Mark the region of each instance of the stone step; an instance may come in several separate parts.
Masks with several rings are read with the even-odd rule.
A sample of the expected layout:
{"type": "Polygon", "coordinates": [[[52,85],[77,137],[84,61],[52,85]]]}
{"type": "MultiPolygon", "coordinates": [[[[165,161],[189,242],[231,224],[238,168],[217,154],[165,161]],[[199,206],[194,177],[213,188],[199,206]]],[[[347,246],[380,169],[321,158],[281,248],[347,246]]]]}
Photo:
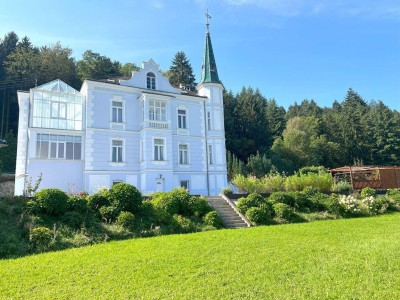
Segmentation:
{"type": "Polygon", "coordinates": [[[212,196],[214,197],[207,197],[207,200],[210,205],[218,212],[225,227],[230,228],[245,228],[249,226],[235,210],[224,198],[220,197],[212,196]]]}

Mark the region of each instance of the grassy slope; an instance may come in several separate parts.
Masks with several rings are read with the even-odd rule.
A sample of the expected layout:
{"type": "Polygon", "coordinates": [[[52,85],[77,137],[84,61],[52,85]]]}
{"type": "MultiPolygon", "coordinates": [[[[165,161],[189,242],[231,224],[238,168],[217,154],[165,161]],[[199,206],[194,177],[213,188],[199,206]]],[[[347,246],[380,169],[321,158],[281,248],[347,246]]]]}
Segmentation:
{"type": "Polygon", "coordinates": [[[225,230],[184,235],[166,236],[117,242],[10,260],[0,261],[0,298],[75,298],[90,299],[97,298],[112,299],[131,298],[162,299],[166,298],[189,299],[247,299],[327,298],[400,299],[400,213],[371,218],[328,221],[237,230],[225,230]]]}

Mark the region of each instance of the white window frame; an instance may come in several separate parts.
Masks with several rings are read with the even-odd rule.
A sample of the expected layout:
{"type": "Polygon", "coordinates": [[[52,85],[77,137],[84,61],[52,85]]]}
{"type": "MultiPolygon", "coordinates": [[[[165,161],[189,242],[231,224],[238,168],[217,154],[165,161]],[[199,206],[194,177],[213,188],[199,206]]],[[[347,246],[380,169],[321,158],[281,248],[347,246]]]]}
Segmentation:
{"type": "Polygon", "coordinates": [[[180,129],[188,129],[188,125],[187,120],[188,120],[187,115],[187,109],[183,108],[178,108],[177,111],[177,128],[180,129]],[[183,114],[181,113],[180,112],[180,111],[184,112],[183,114]]]}
{"type": "Polygon", "coordinates": [[[167,104],[165,101],[153,100],[149,100],[149,120],[153,121],[162,122],[166,122],[167,120],[167,104]]]}
{"type": "Polygon", "coordinates": [[[213,165],[214,164],[213,153],[213,146],[212,144],[208,144],[208,163],[209,165],[213,165]]]}
{"type": "Polygon", "coordinates": [[[211,117],[211,112],[212,111],[208,110],[206,116],[207,114],[207,121],[206,119],[207,125],[207,130],[212,130],[211,117]]]}
{"type": "Polygon", "coordinates": [[[148,72],[146,75],[146,85],[147,89],[154,90],[156,90],[156,75],[152,72],[148,72]]]}
{"type": "Polygon", "coordinates": [[[190,181],[186,179],[182,179],[181,181],[180,179],[180,187],[187,189],[185,190],[190,190],[190,181]],[[184,186],[183,182],[187,183],[186,184],[186,186],[184,186]]]}
{"type": "Polygon", "coordinates": [[[112,99],[111,104],[111,119],[112,123],[116,123],[120,124],[124,123],[124,102],[120,100],[118,100],[112,99]],[[114,120],[114,111],[116,111],[116,117],[114,120]],[[120,106],[115,105],[118,103],[120,106]],[[120,115],[119,113],[120,111],[120,115]]]}
{"type": "Polygon", "coordinates": [[[125,140],[123,139],[111,139],[110,144],[110,150],[111,148],[110,155],[110,160],[111,164],[124,164],[125,160],[125,140]],[[117,150],[116,154],[116,159],[114,162],[114,146],[117,150]],[[121,145],[114,145],[114,142],[121,142],[121,145]],[[118,154],[118,148],[121,148],[121,154],[118,154]],[[120,161],[119,159],[120,157],[120,161]]]}
{"type": "Polygon", "coordinates": [[[152,153],[153,161],[158,162],[165,162],[166,160],[166,139],[163,137],[155,137],[153,138],[153,142],[152,153]],[[162,145],[156,145],[156,140],[162,140],[162,145]],[[156,146],[157,148],[162,147],[161,150],[159,149],[156,150],[156,146]],[[161,158],[163,159],[160,159],[161,158]]]}
{"type": "Polygon", "coordinates": [[[179,143],[178,146],[178,164],[181,165],[186,166],[190,164],[190,157],[189,144],[185,143],[179,143]],[[180,146],[186,146],[186,149],[182,150],[181,150],[180,146]],[[186,153],[186,158],[185,156],[186,153]]]}
{"type": "Polygon", "coordinates": [[[65,160],[69,161],[72,160],[82,160],[83,153],[83,141],[81,136],[69,135],[61,135],[42,133],[38,133],[36,141],[36,159],[65,160]],[[67,158],[67,144],[72,147],[72,158],[67,158]],[[75,158],[76,156],[75,150],[78,144],[80,148],[79,152],[80,154],[79,158],[75,158]],[[52,155],[52,145],[56,146],[55,147],[55,156],[52,155]],[[47,151],[43,151],[47,156],[45,157],[42,155],[42,149],[46,149],[47,147],[47,151]],[[40,135],[47,136],[47,139],[42,139],[40,135]],[[62,148],[63,156],[60,155],[60,148],[62,148]],[[79,137],[80,141],[74,141],[79,137]]]}

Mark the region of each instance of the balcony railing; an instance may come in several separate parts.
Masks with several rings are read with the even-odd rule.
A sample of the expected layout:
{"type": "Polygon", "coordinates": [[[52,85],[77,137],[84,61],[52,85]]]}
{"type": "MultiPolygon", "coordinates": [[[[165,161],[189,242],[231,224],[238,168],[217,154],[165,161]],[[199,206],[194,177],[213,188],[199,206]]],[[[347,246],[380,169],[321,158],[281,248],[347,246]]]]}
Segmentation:
{"type": "Polygon", "coordinates": [[[170,126],[169,122],[162,121],[144,120],[146,121],[142,122],[142,128],[146,128],[163,129],[169,129],[170,127],[170,126]]]}

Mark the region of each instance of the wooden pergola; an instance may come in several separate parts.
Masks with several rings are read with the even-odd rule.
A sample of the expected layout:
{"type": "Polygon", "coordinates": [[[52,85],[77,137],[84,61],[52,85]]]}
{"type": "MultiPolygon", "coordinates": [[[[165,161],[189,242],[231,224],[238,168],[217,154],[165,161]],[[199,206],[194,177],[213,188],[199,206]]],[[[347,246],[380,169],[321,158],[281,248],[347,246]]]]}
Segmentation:
{"type": "Polygon", "coordinates": [[[353,190],[360,190],[366,187],[369,187],[380,190],[378,189],[400,188],[400,167],[396,166],[391,167],[375,166],[345,166],[333,169],[330,169],[329,171],[336,181],[341,178],[350,182],[352,186],[353,190]]]}

